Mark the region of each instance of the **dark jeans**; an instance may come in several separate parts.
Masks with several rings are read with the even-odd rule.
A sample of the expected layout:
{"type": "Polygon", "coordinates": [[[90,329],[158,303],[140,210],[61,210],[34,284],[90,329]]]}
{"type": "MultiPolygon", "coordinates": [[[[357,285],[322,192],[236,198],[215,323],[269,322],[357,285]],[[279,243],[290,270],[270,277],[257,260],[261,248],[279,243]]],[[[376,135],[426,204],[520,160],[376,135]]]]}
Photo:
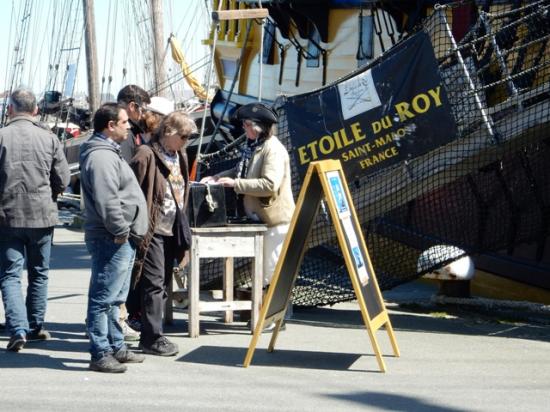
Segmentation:
{"type": "Polygon", "coordinates": [[[48,278],[53,227],[45,228],[18,228],[0,227],[0,288],[4,305],[7,329],[10,334],[20,333],[25,335],[31,330],[38,330],[43,326],[47,303],[48,278]],[[23,298],[21,287],[21,278],[25,262],[25,255],[27,264],[28,282],[26,301],[23,298]]]}
{"type": "Polygon", "coordinates": [[[115,352],[125,347],[123,331],[119,323],[119,306],[126,301],[129,289],[131,273],[135,256],[135,249],[129,241],[119,245],[109,238],[88,240],[86,244],[92,258],[91,279],[88,299],[87,320],[87,327],[90,340],[90,351],[92,360],[97,360],[109,353],[115,352]]]}
{"type": "Polygon", "coordinates": [[[141,289],[142,316],[141,343],[147,346],[151,345],[158,337],[162,336],[163,332],[162,324],[163,318],[163,312],[165,307],[168,289],[172,283],[172,274],[176,252],[174,245],[173,237],[167,237],[155,234],[150,243],[145,259],[140,281],[141,289]]]}

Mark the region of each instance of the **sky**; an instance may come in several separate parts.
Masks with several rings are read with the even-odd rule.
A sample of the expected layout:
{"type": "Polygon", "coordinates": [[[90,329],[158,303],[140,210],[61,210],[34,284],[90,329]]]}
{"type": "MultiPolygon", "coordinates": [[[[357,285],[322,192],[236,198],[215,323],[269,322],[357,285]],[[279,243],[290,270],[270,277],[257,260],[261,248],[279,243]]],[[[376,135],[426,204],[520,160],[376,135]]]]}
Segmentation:
{"type": "MultiPolygon", "coordinates": [[[[78,70],[75,82],[75,95],[87,93],[85,48],[82,33],[78,28],[82,26],[81,8],[83,0],[0,0],[0,27],[3,27],[4,38],[0,45],[0,92],[7,89],[16,66],[20,69],[20,84],[31,87],[39,96],[53,84],[58,91],[67,82],[62,79],[67,73],[62,68],[53,82],[55,70],[49,69],[51,63],[61,62],[61,67],[78,62],[78,70]],[[15,64],[14,49],[24,24],[29,25],[26,47],[19,64],[15,64]],[[25,4],[31,5],[28,20],[22,20],[25,4]],[[56,54],[61,54],[62,58],[55,58],[56,54]],[[66,16],[74,16],[70,21],[66,16]]],[[[135,83],[147,89],[151,86],[147,81],[143,52],[150,49],[151,40],[146,29],[150,17],[145,0],[94,0],[99,78],[101,92],[115,95],[122,86],[129,83],[135,83]]],[[[210,50],[200,42],[207,37],[209,28],[209,17],[204,0],[164,0],[164,29],[166,44],[170,33],[174,33],[179,40],[188,62],[192,68],[203,67],[195,73],[200,82],[205,80],[210,50]]],[[[172,60],[169,49],[164,49],[168,52],[164,61],[168,77],[178,78],[179,69],[172,60]]],[[[183,80],[178,80],[169,92],[180,94],[184,88],[188,89],[183,80]]]]}

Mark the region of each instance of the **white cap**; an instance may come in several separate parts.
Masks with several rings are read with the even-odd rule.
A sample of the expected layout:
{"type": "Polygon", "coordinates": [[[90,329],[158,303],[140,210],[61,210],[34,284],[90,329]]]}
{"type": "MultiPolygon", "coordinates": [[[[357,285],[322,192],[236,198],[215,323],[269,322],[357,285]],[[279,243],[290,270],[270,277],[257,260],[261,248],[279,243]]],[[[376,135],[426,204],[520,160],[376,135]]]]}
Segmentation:
{"type": "Polygon", "coordinates": [[[175,110],[175,106],[174,102],[170,100],[163,97],[157,96],[151,97],[151,104],[147,105],[146,109],[165,116],[174,111],[175,110]]]}

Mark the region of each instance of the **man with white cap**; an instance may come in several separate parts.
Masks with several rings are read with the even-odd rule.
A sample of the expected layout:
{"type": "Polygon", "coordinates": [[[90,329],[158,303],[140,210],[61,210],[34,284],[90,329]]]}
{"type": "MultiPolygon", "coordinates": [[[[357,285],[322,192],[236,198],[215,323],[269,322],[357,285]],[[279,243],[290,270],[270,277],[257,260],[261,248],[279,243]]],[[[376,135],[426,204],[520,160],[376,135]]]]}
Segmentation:
{"type": "Polygon", "coordinates": [[[160,123],[164,117],[174,111],[175,107],[174,102],[166,98],[159,96],[155,96],[151,98],[151,103],[146,106],[143,116],[144,130],[143,138],[144,142],[149,142],[152,135],[157,129],[159,127],[160,123]]]}
{"type": "Polygon", "coordinates": [[[151,103],[146,106],[146,110],[148,110],[159,114],[165,116],[169,114],[175,110],[175,106],[174,102],[164,97],[158,96],[153,96],[151,99],[151,103]]]}

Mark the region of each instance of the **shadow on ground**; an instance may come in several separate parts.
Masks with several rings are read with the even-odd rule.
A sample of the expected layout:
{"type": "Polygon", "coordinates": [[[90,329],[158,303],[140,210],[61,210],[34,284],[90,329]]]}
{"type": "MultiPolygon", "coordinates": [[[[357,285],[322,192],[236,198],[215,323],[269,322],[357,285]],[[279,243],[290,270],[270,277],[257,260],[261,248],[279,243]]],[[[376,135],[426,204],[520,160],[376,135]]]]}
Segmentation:
{"type": "Polygon", "coordinates": [[[87,370],[89,362],[81,359],[61,358],[45,354],[38,354],[25,352],[25,350],[18,352],[10,352],[3,349],[0,352],[0,368],[28,368],[55,369],[69,371],[80,371],[87,370]]]}
{"type": "MultiPolygon", "coordinates": [[[[390,311],[390,320],[395,330],[434,333],[487,336],[536,340],[550,342],[550,325],[544,325],[504,321],[499,318],[497,313],[494,317],[481,316],[471,312],[453,314],[450,310],[443,314],[421,314],[412,311],[407,312],[398,308],[390,311]]],[[[359,304],[356,310],[348,309],[317,308],[295,308],[291,323],[323,327],[346,328],[365,328],[359,309],[359,304]]]]}
{"type": "MultiPolygon", "coordinates": [[[[361,372],[373,372],[380,373],[378,369],[369,370],[355,369],[350,369],[353,364],[362,356],[375,356],[371,354],[356,354],[332,352],[322,352],[322,356],[316,351],[282,350],[276,349],[273,353],[268,353],[265,349],[257,348],[254,353],[253,359],[251,365],[256,366],[265,366],[307,369],[330,370],[361,372]]],[[[202,346],[177,359],[179,361],[184,362],[222,366],[242,366],[247,350],[244,348],[217,346],[202,346]]]]}
{"type": "Polygon", "coordinates": [[[375,407],[384,410],[411,412],[465,412],[469,409],[461,409],[438,405],[428,401],[414,397],[381,392],[366,391],[347,394],[321,394],[320,396],[347,401],[369,407],[375,407]]]}
{"type": "MultiPolygon", "coordinates": [[[[47,322],[46,326],[51,335],[52,339],[45,341],[37,341],[27,342],[24,348],[18,355],[25,354],[25,349],[36,348],[44,351],[61,352],[76,352],[87,353],[89,348],[89,342],[84,333],[84,324],[70,323],[57,323],[47,322]]],[[[3,339],[0,339],[0,347],[5,348],[9,339],[4,330],[3,339]]],[[[10,354],[12,352],[5,352],[10,354]]]]}

